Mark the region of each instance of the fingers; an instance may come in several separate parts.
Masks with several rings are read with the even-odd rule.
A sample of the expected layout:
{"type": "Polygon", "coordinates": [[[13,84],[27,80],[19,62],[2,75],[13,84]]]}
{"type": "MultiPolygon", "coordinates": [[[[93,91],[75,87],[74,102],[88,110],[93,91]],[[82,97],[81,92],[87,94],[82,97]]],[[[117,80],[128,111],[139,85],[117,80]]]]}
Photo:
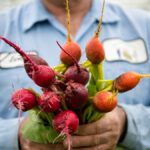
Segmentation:
{"type": "MultiPolygon", "coordinates": [[[[85,147],[89,147],[101,144],[104,144],[109,142],[109,138],[107,137],[111,137],[110,132],[107,132],[107,133],[95,135],[85,136],[71,136],[71,144],[72,148],[85,147]]],[[[67,147],[68,145],[68,143],[66,139],[64,142],[64,146],[67,147]]]]}
{"type": "Polygon", "coordinates": [[[85,148],[74,148],[76,149],[73,148],[72,150],[107,150],[103,148],[106,146],[102,145],[98,145],[98,146],[89,147],[85,148]]]}
{"type": "Polygon", "coordinates": [[[99,145],[97,146],[90,147],[84,148],[74,148],[71,150],[106,150],[105,147],[107,146],[103,145],[99,145]]]}
{"type": "Polygon", "coordinates": [[[26,117],[26,119],[25,117],[21,123],[19,131],[19,137],[21,150],[66,150],[63,145],[62,143],[52,144],[48,143],[50,144],[45,144],[33,142],[28,139],[25,137],[24,136],[22,133],[21,129],[23,125],[29,118],[30,117],[26,117]]]}
{"type": "Polygon", "coordinates": [[[80,125],[78,129],[75,133],[76,135],[80,135],[82,136],[87,135],[91,135],[100,134],[106,132],[108,132],[114,130],[114,128],[119,127],[120,127],[120,123],[122,119],[123,121],[125,117],[122,115],[120,115],[122,111],[121,111],[117,106],[114,110],[108,113],[107,113],[101,118],[97,121],[89,124],[84,125],[80,125]]]}
{"type": "Polygon", "coordinates": [[[108,147],[108,145],[106,144],[101,144],[103,145],[92,146],[94,147],[81,148],[74,148],[71,150],[115,150],[115,147],[108,147]]]}
{"type": "Polygon", "coordinates": [[[62,144],[49,144],[51,143],[47,144],[38,143],[30,141],[24,137],[25,138],[22,137],[24,141],[23,142],[25,143],[22,143],[21,150],[66,150],[62,144]]]}
{"type": "MultiPolygon", "coordinates": [[[[101,142],[99,135],[95,135],[91,136],[75,136],[71,137],[71,144],[72,142],[71,146],[74,147],[86,147],[96,145],[99,143],[103,142],[102,140],[101,142]]],[[[66,148],[68,144],[66,140],[64,143],[64,144],[66,148]]]]}
{"type": "Polygon", "coordinates": [[[110,131],[112,130],[111,126],[110,121],[111,120],[107,119],[108,117],[103,116],[101,119],[93,123],[88,124],[84,125],[80,125],[78,129],[75,133],[75,134],[83,136],[85,135],[89,135],[98,134],[110,131]]]}

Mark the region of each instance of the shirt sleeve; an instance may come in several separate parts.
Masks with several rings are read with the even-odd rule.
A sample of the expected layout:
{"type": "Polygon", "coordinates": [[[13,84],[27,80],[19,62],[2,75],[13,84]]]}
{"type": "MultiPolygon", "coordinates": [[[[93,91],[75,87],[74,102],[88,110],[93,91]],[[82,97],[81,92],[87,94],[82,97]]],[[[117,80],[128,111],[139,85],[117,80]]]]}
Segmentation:
{"type": "Polygon", "coordinates": [[[118,104],[125,110],[127,117],[127,132],[124,139],[120,144],[120,145],[125,147],[129,149],[138,150],[149,150],[150,148],[150,107],[147,107],[140,104],[136,105],[118,104]]]}
{"type": "Polygon", "coordinates": [[[19,150],[18,137],[18,129],[19,125],[18,118],[14,119],[9,119],[5,120],[0,118],[0,150],[19,150]]]}

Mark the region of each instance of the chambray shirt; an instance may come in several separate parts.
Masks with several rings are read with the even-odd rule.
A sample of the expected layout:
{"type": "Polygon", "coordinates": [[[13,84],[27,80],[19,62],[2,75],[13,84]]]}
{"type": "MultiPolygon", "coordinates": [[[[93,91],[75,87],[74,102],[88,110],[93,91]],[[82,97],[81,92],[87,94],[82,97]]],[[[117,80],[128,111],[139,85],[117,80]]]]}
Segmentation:
{"type": "MultiPolygon", "coordinates": [[[[141,10],[122,8],[113,4],[106,4],[104,14],[100,39],[103,43],[106,51],[106,60],[103,67],[105,79],[113,79],[123,73],[129,71],[135,71],[144,74],[150,74],[150,62],[149,58],[150,52],[150,13],[141,10]]],[[[60,50],[55,40],[58,40],[62,46],[67,41],[67,29],[57,21],[55,17],[47,11],[40,0],[33,0],[28,3],[0,14],[0,35],[5,37],[19,45],[24,51],[28,52],[32,51],[46,60],[51,67],[58,65],[60,62],[59,58],[60,50]]],[[[0,150],[18,150],[18,110],[15,108],[10,106],[12,93],[13,93],[15,89],[33,87],[37,92],[41,93],[40,88],[34,84],[32,80],[27,76],[24,69],[22,60],[18,54],[0,39],[0,150]]],[[[146,150],[150,149],[150,95],[149,97],[150,89],[150,78],[142,79],[138,86],[134,89],[128,92],[118,95],[119,103],[126,111],[128,123],[127,132],[125,138],[121,144],[129,149],[140,150],[146,150]]],[[[100,17],[102,4],[100,4],[100,0],[93,0],[92,5],[90,10],[84,18],[80,27],[76,35],[72,39],[77,42],[78,42],[82,50],[82,55],[81,62],[86,60],[85,51],[85,46],[88,40],[93,37],[99,21],[100,17]]],[[[22,113],[22,117],[28,114],[26,113],[22,113]]]]}

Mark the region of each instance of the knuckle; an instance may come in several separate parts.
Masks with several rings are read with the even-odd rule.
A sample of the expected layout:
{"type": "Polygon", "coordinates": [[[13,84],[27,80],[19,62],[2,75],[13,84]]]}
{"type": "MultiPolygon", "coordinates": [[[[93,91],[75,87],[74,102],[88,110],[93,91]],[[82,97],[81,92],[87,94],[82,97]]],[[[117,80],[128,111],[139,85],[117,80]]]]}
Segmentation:
{"type": "Polygon", "coordinates": [[[112,116],[114,117],[110,118],[111,124],[113,124],[113,127],[117,128],[119,125],[119,120],[117,116],[112,116]]]}
{"type": "Polygon", "coordinates": [[[100,132],[101,128],[101,127],[99,123],[96,123],[95,128],[95,132],[98,133],[100,132]]]}
{"type": "Polygon", "coordinates": [[[111,135],[111,139],[113,139],[113,141],[111,141],[111,143],[116,144],[117,144],[118,140],[120,134],[118,130],[117,131],[113,131],[111,135]]]}
{"type": "Polygon", "coordinates": [[[105,144],[101,145],[98,145],[96,148],[96,150],[106,150],[105,144]]]}
{"type": "Polygon", "coordinates": [[[95,145],[99,144],[99,139],[97,135],[94,135],[92,138],[93,144],[95,145]]]}
{"type": "Polygon", "coordinates": [[[114,144],[110,145],[109,150],[115,150],[116,148],[117,143],[112,143],[114,144]]]}

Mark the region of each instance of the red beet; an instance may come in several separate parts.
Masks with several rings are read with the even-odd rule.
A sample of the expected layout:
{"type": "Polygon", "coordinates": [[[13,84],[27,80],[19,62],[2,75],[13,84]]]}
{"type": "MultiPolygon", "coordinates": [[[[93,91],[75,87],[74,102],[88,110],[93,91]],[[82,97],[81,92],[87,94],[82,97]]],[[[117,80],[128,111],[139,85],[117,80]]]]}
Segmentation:
{"type": "Polygon", "coordinates": [[[65,91],[65,100],[68,107],[73,109],[77,109],[82,107],[87,103],[88,99],[88,92],[87,90],[82,84],[78,83],[68,83],[68,85],[65,91]]]}
{"type": "Polygon", "coordinates": [[[116,93],[109,92],[105,91],[100,91],[102,92],[98,92],[94,97],[93,100],[93,104],[95,108],[98,112],[103,113],[108,112],[112,110],[116,107],[117,103],[117,100],[116,93]]]}
{"type": "Polygon", "coordinates": [[[34,93],[29,90],[25,89],[19,89],[15,91],[12,96],[12,104],[17,108],[23,111],[26,111],[32,108],[36,105],[36,97],[34,93]]]}
{"type": "Polygon", "coordinates": [[[113,83],[114,89],[121,93],[121,92],[125,92],[132,89],[137,86],[137,85],[140,81],[140,79],[146,77],[150,77],[150,75],[142,75],[135,72],[127,72],[123,74],[116,78],[113,83]]]}
{"type": "Polygon", "coordinates": [[[16,50],[23,58],[24,59],[25,57],[27,61],[28,59],[28,63],[27,63],[28,65],[30,62],[30,66],[32,66],[32,68],[33,72],[30,72],[32,76],[32,80],[38,85],[42,87],[48,87],[52,84],[55,79],[55,72],[48,66],[42,65],[38,65],[32,61],[28,55],[16,45],[10,41],[9,41],[5,38],[4,37],[0,37],[0,39],[2,39],[4,41],[16,50]]]}
{"type": "Polygon", "coordinates": [[[83,84],[84,85],[86,85],[89,79],[89,74],[87,70],[81,66],[80,67],[80,72],[78,69],[76,65],[72,65],[74,66],[70,66],[66,71],[64,75],[65,75],[65,78],[67,82],[72,80],[72,81],[83,84]]]}
{"type": "MultiPolygon", "coordinates": [[[[60,133],[67,128],[69,134],[70,134],[74,133],[77,129],[79,124],[79,120],[77,115],[75,114],[76,113],[70,110],[66,110],[66,111],[60,113],[56,115],[53,121],[53,126],[56,131],[56,132],[60,133]]],[[[66,132],[65,130],[64,132],[66,132]]]]}
{"type": "MultiPolygon", "coordinates": [[[[37,55],[32,54],[28,54],[28,55],[33,62],[38,65],[44,65],[48,66],[48,63],[43,59],[37,55]]],[[[26,71],[30,78],[32,78],[33,68],[30,62],[28,62],[28,60],[24,57],[23,61],[24,59],[24,66],[26,71]]]]}
{"type": "Polygon", "coordinates": [[[69,135],[70,134],[74,133],[77,129],[79,125],[79,121],[78,117],[74,112],[70,110],[66,110],[66,111],[60,113],[56,115],[54,119],[53,120],[53,127],[56,131],[56,132],[60,133],[60,137],[62,135],[67,135],[68,141],[68,150],[70,150],[71,146],[69,135]]]}
{"type": "Polygon", "coordinates": [[[84,85],[88,82],[89,78],[89,74],[87,70],[79,65],[75,58],[68,52],[63,48],[61,46],[58,42],[57,43],[64,53],[66,53],[73,61],[75,65],[69,67],[65,73],[64,76],[65,74],[65,78],[67,82],[72,80],[72,81],[80,83],[84,85]]]}
{"type": "Polygon", "coordinates": [[[42,94],[38,100],[38,104],[40,107],[42,111],[47,112],[53,112],[57,111],[60,107],[59,100],[60,102],[58,95],[57,95],[52,92],[46,92],[42,94]]]}
{"type": "Polygon", "coordinates": [[[48,87],[54,82],[55,78],[55,73],[49,66],[39,65],[38,68],[38,70],[36,70],[33,72],[33,76],[32,78],[36,84],[42,87],[48,87]]]}

